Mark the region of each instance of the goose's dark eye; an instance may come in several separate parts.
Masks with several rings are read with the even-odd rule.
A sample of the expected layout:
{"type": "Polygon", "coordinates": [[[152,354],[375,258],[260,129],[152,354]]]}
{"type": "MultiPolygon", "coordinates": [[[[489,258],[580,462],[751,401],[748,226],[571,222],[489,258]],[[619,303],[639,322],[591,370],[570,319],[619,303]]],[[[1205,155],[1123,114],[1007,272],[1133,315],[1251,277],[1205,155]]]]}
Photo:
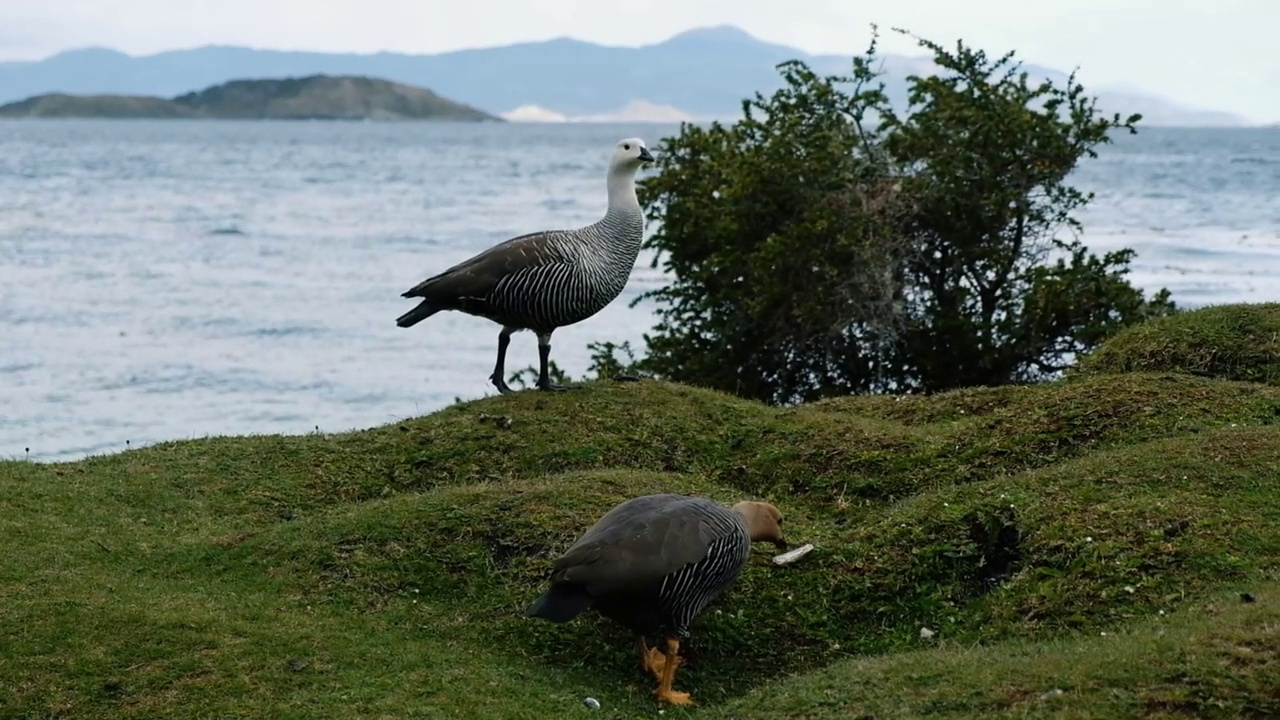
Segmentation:
{"type": "Polygon", "coordinates": [[[630,150],[630,147],[632,147],[628,144],[624,144],[624,150],[630,150]]]}

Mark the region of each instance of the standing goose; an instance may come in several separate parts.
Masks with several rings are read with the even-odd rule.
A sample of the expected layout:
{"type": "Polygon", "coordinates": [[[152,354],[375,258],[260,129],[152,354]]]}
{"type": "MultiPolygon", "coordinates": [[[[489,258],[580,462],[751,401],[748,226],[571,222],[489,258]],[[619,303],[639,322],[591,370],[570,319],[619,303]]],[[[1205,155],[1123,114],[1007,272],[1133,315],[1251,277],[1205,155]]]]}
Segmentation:
{"type": "Polygon", "coordinates": [[[743,501],[730,508],[705,498],[659,493],[631,499],[612,508],[554,563],[549,588],[526,609],[525,615],[555,622],[567,622],[593,605],[599,613],[634,631],[643,669],[659,681],[655,694],[659,701],[682,705],[692,703],[689,694],[672,690],[675,671],[680,663],[679,647],[699,613],[734,582],[747,562],[753,541],[769,541],[784,549],[781,513],[770,503],[743,501]],[[665,641],[664,652],[646,645],[646,634],[659,634],[665,641]]]}
{"type": "Polygon", "coordinates": [[[539,389],[546,391],[566,389],[550,382],[548,367],[551,334],[555,329],[585,320],[599,312],[621,293],[634,266],[642,242],[644,219],[635,191],[635,175],[642,163],[654,161],[643,140],[631,137],[617,143],[607,170],[607,210],[602,220],[578,229],[545,231],[514,237],[425,280],[401,295],[407,298],[422,298],[420,304],[397,319],[397,326],[407,328],[443,310],[456,310],[491,320],[503,327],[498,336],[497,359],[490,379],[501,394],[512,392],[504,379],[505,355],[513,332],[528,329],[537,334],[540,359],[539,389]]]}

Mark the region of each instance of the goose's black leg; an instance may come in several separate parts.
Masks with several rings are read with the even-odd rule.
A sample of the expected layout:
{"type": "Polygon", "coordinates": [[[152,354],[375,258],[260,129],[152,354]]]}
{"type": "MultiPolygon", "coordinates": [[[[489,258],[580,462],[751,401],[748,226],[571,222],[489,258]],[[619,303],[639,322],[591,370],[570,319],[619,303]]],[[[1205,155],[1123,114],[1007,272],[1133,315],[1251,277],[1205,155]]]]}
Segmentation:
{"type": "Polygon", "coordinates": [[[565,391],[573,388],[567,386],[552,384],[549,375],[550,333],[538,333],[538,345],[540,361],[540,370],[539,379],[537,385],[540,390],[545,391],[565,391]]]}
{"type": "Polygon", "coordinates": [[[512,329],[504,327],[499,335],[496,361],[494,370],[490,377],[491,381],[501,394],[507,394],[513,391],[507,384],[504,377],[505,356],[511,339],[512,329]]]}

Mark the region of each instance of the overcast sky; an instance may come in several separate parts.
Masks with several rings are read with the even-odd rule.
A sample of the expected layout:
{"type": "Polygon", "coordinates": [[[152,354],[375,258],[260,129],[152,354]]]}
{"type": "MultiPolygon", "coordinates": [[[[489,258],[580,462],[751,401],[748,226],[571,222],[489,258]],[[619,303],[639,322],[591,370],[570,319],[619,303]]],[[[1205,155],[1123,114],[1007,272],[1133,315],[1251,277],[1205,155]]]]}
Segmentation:
{"type": "MultiPolygon", "coordinates": [[[[0,0],[0,59],[39,59],[63,49],[95,45],[141,54],[205,44],[233,44],[268,48],[368,52],[383,50],[426,53],[568,36],[606,44],[634,46],[657,42],[691,27],[729,23],[764,39],[815,52],[851,54],[864,48],[870,22],[901,27],[945,43],[961,38],[996,55],[1013,48],[1025,60],[1064,70],[1079,66],[1086,86],[1121,85],[1148,90],[1189,104],[1236,112],[1259,121],[1280,121],[1280,0],[892,0],[881,2],[850,0],[639,0],[629,3],[599,0],[0,0]]],[[[888,51],[912,50],[895,37],[883,46],[888,51]]]]}

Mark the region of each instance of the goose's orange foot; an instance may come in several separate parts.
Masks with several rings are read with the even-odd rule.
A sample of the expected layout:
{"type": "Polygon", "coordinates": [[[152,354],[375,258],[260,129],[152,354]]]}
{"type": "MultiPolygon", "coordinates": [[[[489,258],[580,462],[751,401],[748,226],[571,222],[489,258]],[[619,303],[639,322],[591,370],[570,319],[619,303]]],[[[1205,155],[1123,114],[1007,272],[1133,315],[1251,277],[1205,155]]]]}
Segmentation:
{"type": "Polygon", "coordinates": [[[695,704],[689,693],[670,690],[664,690],[660,687],[655,693],[658,701],[674,705],[691,705],[695,704]]]}

